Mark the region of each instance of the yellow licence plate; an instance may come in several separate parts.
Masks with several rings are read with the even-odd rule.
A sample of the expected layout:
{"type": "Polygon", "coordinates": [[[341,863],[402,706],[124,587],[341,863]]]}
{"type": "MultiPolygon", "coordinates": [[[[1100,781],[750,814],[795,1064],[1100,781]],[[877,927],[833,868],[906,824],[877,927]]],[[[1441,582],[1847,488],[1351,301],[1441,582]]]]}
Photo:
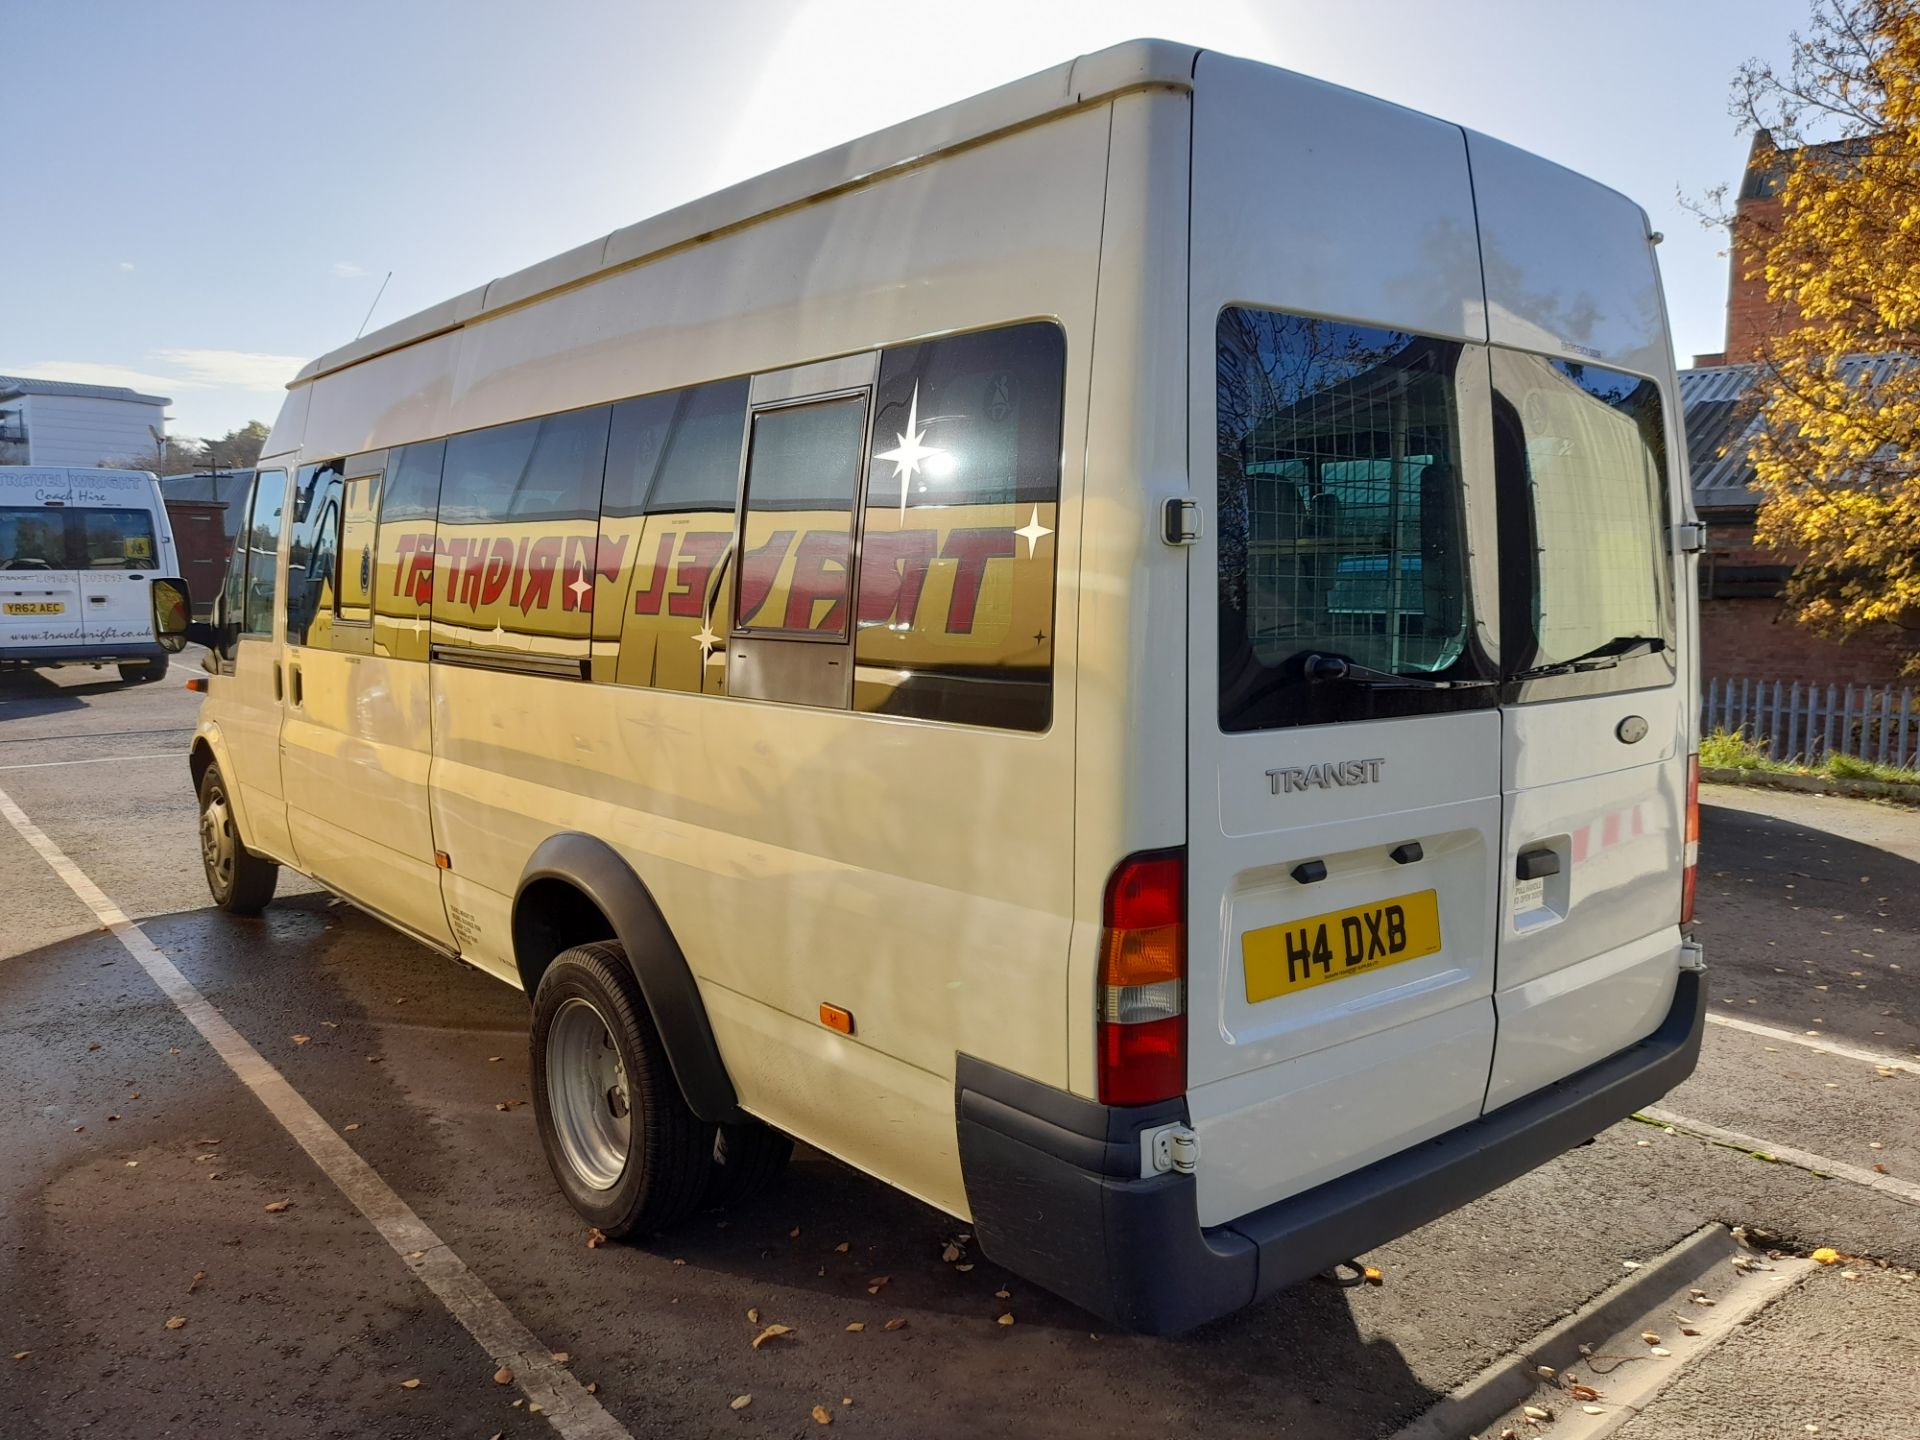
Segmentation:
{"type": "Polygon", "coordinates": [[[1255,1003],[1438,952],[1442,946],[1436,892],[1430,890],[1249,931],[1241,937],[1245,986],[1248,1003],[1255,1003]]]}
{"type": "Polygon", "coordinates": [[[4,605],[4,613],[8,615],[54,615],[64,613],[64,602],[9,602],[4,605]]]}

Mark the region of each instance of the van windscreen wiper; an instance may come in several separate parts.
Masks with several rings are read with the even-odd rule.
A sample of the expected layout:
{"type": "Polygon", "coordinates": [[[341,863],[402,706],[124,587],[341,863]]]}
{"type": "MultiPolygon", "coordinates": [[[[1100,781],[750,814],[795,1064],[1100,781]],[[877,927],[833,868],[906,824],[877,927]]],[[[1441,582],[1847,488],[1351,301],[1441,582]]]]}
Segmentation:
{"type": "Polygon", "coordinates": [[[1561,661],[1533,667],[1517,672],[1508,678],[1519,681],[1616,667],[1623,659],[1643,654],[1650,655],[1667,650],[1667,642],[1661,637],[1639,636],[1617,636],[1580,655],[1561,661]]]}
{"type": "Polygon", "coordinates": [[[1309,682],[1338,682],[1382,689],[1397,688],[1451,690],[1489,687],[1501,682],[1486,679],[1444,680],[1424,676],[1398,674],[1366,667],[1343,656],[1311,653],[1303,658],[1302,675],[1309,682]]]}

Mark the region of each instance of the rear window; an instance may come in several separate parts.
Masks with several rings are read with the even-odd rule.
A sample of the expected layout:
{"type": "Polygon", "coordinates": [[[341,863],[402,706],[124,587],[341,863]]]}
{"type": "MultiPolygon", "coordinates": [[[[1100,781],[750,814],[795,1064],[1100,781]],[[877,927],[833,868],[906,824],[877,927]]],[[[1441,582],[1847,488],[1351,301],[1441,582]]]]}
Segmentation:
{"type": "Polygon", "coordinates": [[[1305,681],[1304,668],[1310,656],[1336,657],[1386,678],[1480,680],[1491,673],[1476,641],[1463,498],[1459,388],[1465,356],[1484,373],[1484,350],[1410,333],[1243,307],[1228,307],[1217,321],[1221,725],[1228,732],[1491,704],[1489,691],[1305,681]]]}
{"type": "Polygon", "coordinates": [[[64,510],[34,507],[0,507],[0,570],[40,570],[69,568],[66,550],[64,510]]]}
{"type": "Polygon", "coordinates": [[[1502,651],[1509,674],[1595,657],[1596,668],[1529,681],[1521,700],[1665,685],[1673,676],[1674,610],[1667,539],[1667,491],[1663,409],[1654,382],[1601,366],[1496,349],[1493,353],[1495,455],[1503,554],[1502,651]]]}
{"type": "Polygon", "coordinates": [[[155,563],[155,531],[151,512],[132,509],[80,509],[73,512],[79,521],[84,564],[89,569],[151,569],[155,563]]]}

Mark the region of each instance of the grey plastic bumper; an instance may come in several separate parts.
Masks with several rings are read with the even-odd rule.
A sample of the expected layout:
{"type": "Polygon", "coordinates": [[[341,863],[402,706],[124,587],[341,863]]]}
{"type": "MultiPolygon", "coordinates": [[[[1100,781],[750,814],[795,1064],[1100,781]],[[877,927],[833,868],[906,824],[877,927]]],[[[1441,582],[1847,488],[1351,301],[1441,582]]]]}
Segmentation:
{"type": "Polygon", "coordinates": [[[1141,1132],[1186,1120],[1184,1100],[1138,1109],[1110,1108],[1034,1082],[968,1056],[957,1057],[956,1095],[959,1153],[976,1236],[983,1252],[1000,1264],[1115,1323],[1146,1333],[1175,1334],[1229,1313],[1389,1241],[1508,1182],[1666,1094],[1692,1071],[1697,1060],[1706,1010],[1705,975],[1682,972],[1669,1014],[1653,1034],[1607,1059],[1440,1136],[1221,1226],[1203,1230],[1198,1222],[1193,1178],[1174,1174],[1140,1178],[1141,1132]]]}

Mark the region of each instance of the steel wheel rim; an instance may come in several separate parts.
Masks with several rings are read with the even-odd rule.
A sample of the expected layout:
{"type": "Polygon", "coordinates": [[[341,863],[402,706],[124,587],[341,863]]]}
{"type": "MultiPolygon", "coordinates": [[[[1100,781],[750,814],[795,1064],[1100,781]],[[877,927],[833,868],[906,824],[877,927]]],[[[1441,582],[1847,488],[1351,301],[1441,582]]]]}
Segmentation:
{"type": "Polygon", "coordinates": [[[631,1150],[633,1121],[626,1072],[611,1028],[597,1006],[582,997],[571,997],[562,1004],[549,1026],[546,1049],[546,1082],[551,1119],[562,1152],[578,1179],[593,1190],[609,1190],[619,1181],[631,1150]]]}
{"type": "Polygon", "coordinates": [[[231,886],[235,860],[235,841],[230,813],[223,793],[215,788],[201,814],[201,839],[204,864],[218,894],[223,893],[231,886]]]}

